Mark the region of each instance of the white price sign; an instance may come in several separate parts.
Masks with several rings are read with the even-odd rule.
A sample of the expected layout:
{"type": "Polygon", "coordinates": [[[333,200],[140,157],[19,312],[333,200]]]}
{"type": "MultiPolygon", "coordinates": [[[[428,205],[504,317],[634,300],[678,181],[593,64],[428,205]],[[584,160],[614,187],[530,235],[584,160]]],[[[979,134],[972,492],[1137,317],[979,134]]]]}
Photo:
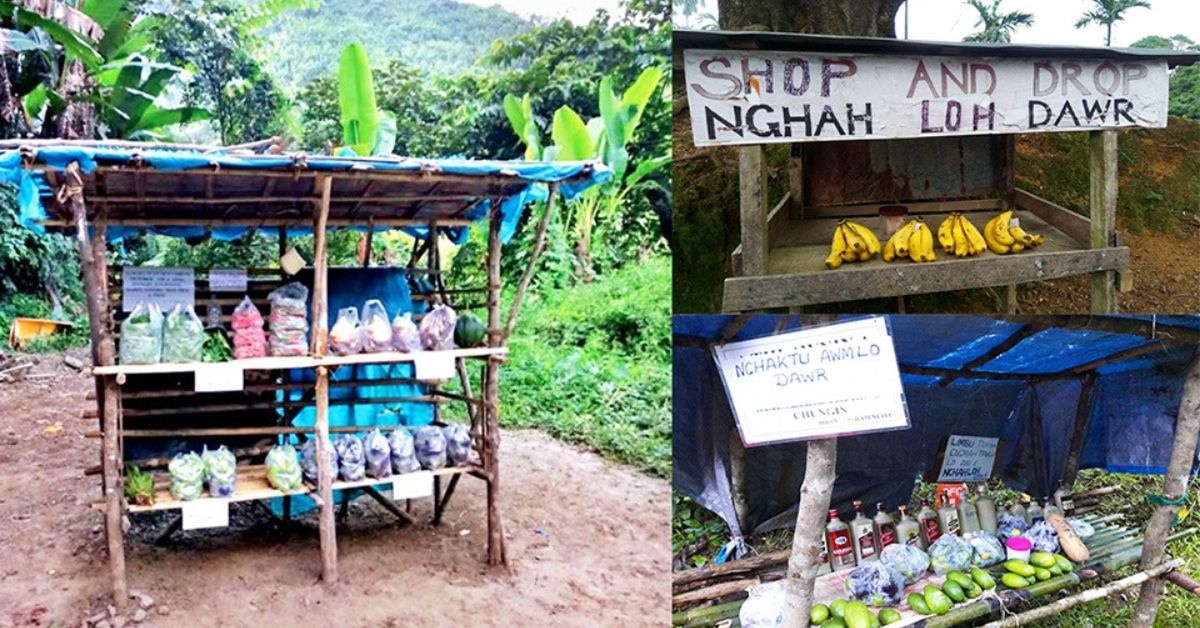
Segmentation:
{"type": "Polygon", "coordinates": [[[186,531],[205,528],[228,527],[229,523],[229,503],[228,499],[212,498],[201,498],[182,502],[182,529],[186,531]]]}
{"type": "Polygon", "coordinates": [[[943,482],[980,482],[990,479],[999,443],[999,438],[951,435],[948,441],[938,481],[943,482]]]}
{"type": "Polygon", "coordinates": [[[244,389],[244,369],[236,365],[225,363],[198,363],[194,368],[195,392],[213,392],[240,391],[244,389]]]}
{"type": "Polygon", "coordinates": [[[416,379],[424,381],[435,381],[452,379],[456,373],[455,359],[453,355],[443,352],[418,352],[412,354],[416,379]]]}
{"type": "Polygon", "coordinates": [[[433,495],[433,475],[431,471],[417,471],[417,472],[401,474],[393,476],[393,500],[420,498],[433,495]]]}
{"type": "Polygon", "coordinates": [[[246,269],[210,269],[208,276],[208,284],[211,291],[216,292],[237,292],[242,293],[246,292],[248,284],[246,269]]]}
{"type": "Polygon", "coordinates": [[[713,351],[743,442],[748,447],[773,443],[821,438],[841,435],[907,429],[910,424],[893,342],[886,319],[877,317],[716,346],[713,351]]]}
{"type": "Polygon", "coordinates": [[[195,304],[195,277],[193,268],[160,268],[125,266],[122,270],[122,310],[129,313],[139,304],[157,304],[165,313],[176,305],[191,306],[195,304]]]}

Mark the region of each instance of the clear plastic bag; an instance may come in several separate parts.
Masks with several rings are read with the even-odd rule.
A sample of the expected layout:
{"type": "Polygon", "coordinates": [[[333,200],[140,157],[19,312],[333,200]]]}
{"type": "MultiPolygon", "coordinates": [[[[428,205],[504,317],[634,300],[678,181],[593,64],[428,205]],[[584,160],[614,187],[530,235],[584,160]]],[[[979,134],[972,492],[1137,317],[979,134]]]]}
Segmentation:
{"type": "Polygon", "coordinates": [[[267,479],[271,486],[281,491],[288,492],[297,490],[302,487],[302,472],[295,449],[289,444],[275,446],[268,452],[265,462],[267,470],[267,479]]]}
{"type": "Polygon", "coordinates": [[[353,306],[339,309],[337,318],[329,333],[329,351],[336,355],[350,355],[359,353],[362,349],[363,341],[363,330],[360,324],[357,307],[353,306]]]}
{"type": "Polygon", "coordinates": [[[444,467],[446,463],[446,440],[441,429],[436,426],[425,426],[418,429],[414,438],[414,444],[417,460],[423,468],[433,470],[444,467]]]}
{"type": "Polygon", "coordinates": [[[1024,536],[1029,539],[1033,546],[1033,550],[1039,552],[1056,553],[1060,550],[1060,545],[1057,532],[1051,524],[1043,520],[1037,522],[1031,526],[1024,536]]]}
{"type": "Polygon", "coordinates": [[[862,563],[851,572],[844,583],[844,589],[847,595],[870,606],[881,607],[898,605],[904,595],[905,579],[893,566],[876,561],[862,563]]]}
{"type": "Polygon", "coordinates": [[[784,604],[785,592],[784,587],[785,581],[780,580],[751,587],[748,591],[749,597],[742,605],[739,611],[739,623],[744,628],[774,628],[782,624],[782,612],[784,604]]]}
{"type": "Polygon", "coordinates": [[[939,538],[931,545],[928,552],[931,567],[937,575],[943,575],[951,571],[968,571],[971,566],[974,550],[971,544],[959,536],[947,535],[939,538]]]}
{"type": "Polygon", "coordinates": [[[420,338],[423,348],[427,350],[450,350],[454,348],[453,337],[457,316],[453,309],[445,305],[437,305],[422,318],[419,327],[420,338]]]}
{"type": "Polygon", "coordinates": [[[406,352],[415,352],[422,350],[421,339],[418,328],[411,318],[411,313],[406,312],[396,316],[392,322],[392,332],[393,346],[397,351],[406,352]]]}
{"type": "Polygon", "coordinates": [[[145,305],[139,302],[120,327],[120,363],[125,364],[151,364],[160,362],[162,355],[163,322],[160,310],[156,304],[145,305]]]}
{"type": "MultiPolygon", "coordinates": [[[[304,479],[315,485],[319,482],[317,448],[317,439],[314,437],[307,440],[301,450],[301,465],[304,479]]],[[[326,439],[328,445],[326,448],[327,456],[330,462],[330,469],[336,477],[338,470],[338,463],[337,452],[334,446],[326,439]]]]}
{"type": "Polygon", "coordinates": [[[204,462],[195,452],[180,453],[173,457],[168,466],[170,481],[169,487],[171,495],[177,500],[187,501],[199,498],[203,494],[206,470],[204,462]]]}
{"type": "Polygon", "coordinates": [[[336,448],[339,465],[340,479],[347,481],[357,481],[365,478],[365,458],[363,444],[360,438],[354,435],[345,435],[335,440],[334,447],[336,448]]]}
{"type": "Polygon", "coordinates": [[[391,465],[390,446],[388,440],[378,428],[367,433],[363,440],[363,446],[365,451],[366,473],[370,477],[379,479],[391,477],[392,473],[391,465]]]}
{"type": "Polygon", "coordinates": [[[280,287],[269,294],[268,298],[271,304],[269,344],[270,354],[276,356],[300,356],[308,354],[308,340],[307,333],[309,329],[307,314],[308,289],[298,281],[280,287]]]}
{"type": "Polygon", "coordinates": [[[203,324],[191,305],[184,307],[177,304],[167,316],[163,325],[162,362],[171,363],[202,361],[205,336],[203,324]]]}
{"type": "Polygon", "coordinates": [[[206,468],[206,478],[211,496],[216,497],[229,497],[235,495],[236,489],[237,471],[236,473],[237,461],[235,455],[223,445],[215,450],[208,450],[206,445],[201,456],[206,468]]]}
{"type": "Polygon", "coordinates": [[[446,444],[446,451],[447,461],[450,466],[460,466],[466,464],[469,460],[472,442],[468,428],[458,424],[449,424],[442,429],[446,444]]]}
{"type": "Polygon", "coordinates": [[[978,530],[966,534],[965,538],[974,549],[972,564],[978,567],[988,567],[1003,561],[1006,557],[1006,551],[1003,544],[998,537],[984,530],[978,530]]]}
{"type": "Polygon", "coordinates": [[[362,324],[364,335],[364,344],[363,349],[368,352],[382,352],[392,350],[393,333],[386,310],[380,300],[372,299],[364,304],[362,312],[362,324]]]}
{"type": "Polygon", "coordinates": [[[408,429],[400,428],[392,432],[388,438],[392,468],[393,472],[397,474],[410,473],[420,470],[421,466],[416,457],[414,440],[408,429]]]}
{"type": "Polygon", "coordinates": [[[260,312],[247,295],[235,309],[231,317],[231,326],[233,333],[234,356],[238,359],[264,357],[267,353],[267,343],[264,328],[264,320],[260,312]]]}

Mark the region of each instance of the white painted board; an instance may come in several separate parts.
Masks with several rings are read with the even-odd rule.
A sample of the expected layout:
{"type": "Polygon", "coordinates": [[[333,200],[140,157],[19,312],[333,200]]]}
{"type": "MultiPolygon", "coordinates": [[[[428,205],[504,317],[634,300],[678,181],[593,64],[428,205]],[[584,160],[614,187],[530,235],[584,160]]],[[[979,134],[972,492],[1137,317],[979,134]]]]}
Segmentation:
{"type": "Polygon", "coordinates": [[[140,303],[147,304],[157,304],[164,313],[168,312],[176,305],[193,306],[195,302],[195,276],[193,268],[168,268],[124,266],[122,270],[122,310],[129,313],[140,303]]]}
{"type": "Polygon", "coordinates": [[[209,289],[214,292],[228,292],[243,293],[247,291],[248,283],[247,271],[244,269],[210,269],[208,275],[208,281],[209,289]]]}
{"type": "Polygon", "coordinates": [[[393,500],[420,498],[433,495],[433,475],[431,471],[418,471],[411,473],[400,474],[393,476],[393,500]]]}
{"type": "Polygon", "coordinates": [[[999,438],[958,435],[950,435],[937,482],[981,482],[990,479],[999,443],[999,438]]]}
{"type": "Polygon", "coordinates": [[[198,529],[222,527],[229,527],[229,500],[220,498],[199,498],[199,499],[182,502],[182,529],[186,531],[198,529]]]}

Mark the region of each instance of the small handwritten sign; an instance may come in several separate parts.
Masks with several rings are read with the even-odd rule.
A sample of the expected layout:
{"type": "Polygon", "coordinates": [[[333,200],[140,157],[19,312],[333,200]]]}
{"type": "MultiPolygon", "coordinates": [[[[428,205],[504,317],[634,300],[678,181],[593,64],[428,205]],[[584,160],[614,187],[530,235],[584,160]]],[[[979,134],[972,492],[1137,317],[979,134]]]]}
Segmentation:
{"type": "Polygon", "coordinates": [[[224,527],[229,527],[229,500],[219,498],[202,498],[198,499],[182,502],[182,529],[186,531],[198,529],[224,527]]]}
{"type": "Polygon", "coordinates": [[[201,363],[195,365],[194,377],[195,381],[194,392],[213,392],[240,391],[244,389],[244,369],[233,364],[222,363],[205,364],[201,363]]]}
{"type": "Polygon", "coordinates": [[[454,356],[446,352],[418,352],[412,354],[415,371],[415,378],[424,381],[432,381],[447,380],[453,378],[456,372],[454,356]]]}
{"type": "Polygon", "coordinates": [[[999,442],[999,438],[956,435],[950,435],[938,480],[940,482],[980,482],[990,479],[999,442]]]}
{"type": "Polygon", "coordinates": [[[139,304],[157,304],[165,313],[176,305],[191,306],[195,304],[195,277],[193,268],[161,268],[125,266],[122,271],[122,311],[131,312],[139,304]]]}
{"type": "Polygon", "coordinates": [[[393,499],[398,500],[426,497],[433,494],[433,475],[431,471],[419,471],[417,472],[401,474],[393,476],[393,499]]]}
{"type": "Polygon", "coordinates": [[[211,291],[216,292],[235,292],[244,293],[247,289],[248,282],[247,277],[247,271],[244,269],[210,269],[208,276],[208,284],[211,291]]]}

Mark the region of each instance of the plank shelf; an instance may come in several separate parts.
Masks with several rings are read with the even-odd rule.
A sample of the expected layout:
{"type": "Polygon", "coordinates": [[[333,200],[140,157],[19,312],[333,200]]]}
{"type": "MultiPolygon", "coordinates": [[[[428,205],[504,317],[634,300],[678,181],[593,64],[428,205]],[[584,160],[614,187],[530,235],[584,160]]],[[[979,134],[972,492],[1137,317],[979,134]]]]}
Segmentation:
{"type": "Polygon", "coordinates": [[[169,363],[98,366],[92,368],[89,374],[98,376],[121,375],[141,375],[196,372],[197,366],[226,365],[236,366],[246,370],[280,370],[314,368],[319,366],[334,367],[349,365],[373,364],[411,363],[423,356],[439,354],[448,355],[456,359],[484,359],[507,354],[507,347],[481,347],[442,351],[361,353],[352,355],[318,358],[310,356],[274,356],[234,360],[217,363],[169,363]]]}

